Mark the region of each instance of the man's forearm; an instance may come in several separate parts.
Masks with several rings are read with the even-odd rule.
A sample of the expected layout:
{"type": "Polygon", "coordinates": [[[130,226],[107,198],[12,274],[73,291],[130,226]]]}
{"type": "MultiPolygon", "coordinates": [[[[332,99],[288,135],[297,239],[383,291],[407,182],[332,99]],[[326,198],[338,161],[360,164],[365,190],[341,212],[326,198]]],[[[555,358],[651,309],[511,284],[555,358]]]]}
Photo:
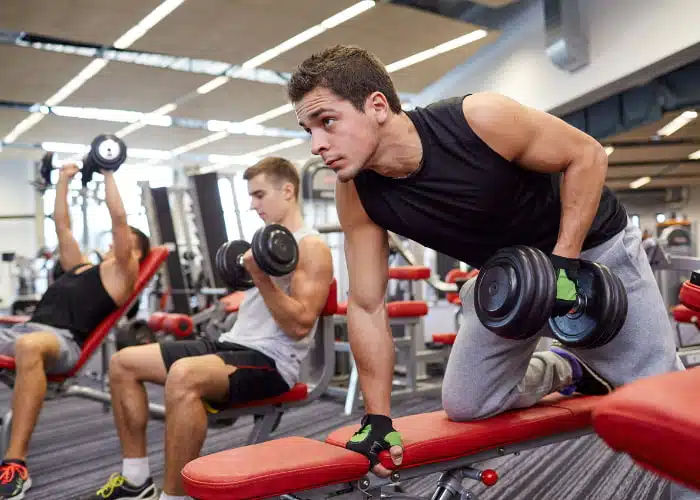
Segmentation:
{"type": "Polygon", "coordinates": [[[112,172],[105,172],[104,176],[105,192],[105,201],[113,223],[113,225],[120,223],[126,224],[127,216],[115,181],[112,172]]]}
{"type": "Polygon", "coordinates": [[[602,148],[591,147],[573,162],[569,166],[564,173],[561,188],[561,196],[562,210],[559,234],[553,253],[562,257],[575,258],[579,257],[583,244],[598,210],[602,190],[605,180],[607,169],[607,156],[602,148]]]}
{"type": "Polygon", "coordinates": [[[393,340],[389,328],[385,305],[383,304],[375,311],[367,311],[355,304],[350,300],[348,304],[347,323],[352,354],[358,371],[360,385],[363,396],[366,414],[375,414],[391,416],[391,396],[394,371],[395,355],[393,340]]]}
{"type": "Polygon", "coordinates": [[[71,230],[71,222],[69,213],[67,200],[68,194],[69,181],[65,179],[60,179],[56,185],[54,214],[53,217],[57,232],[58,230],[71,230]]]}
{"type": "Polygon", "coordinates": [[[282,291],[268,275],[261,275],[254,278],[254,282],[263,298],[271,314],[276,322],[286,335],[295,340],[299,340],[305,336],[313,325],[313,321],[305,307],[299,302],[282,291]]]}

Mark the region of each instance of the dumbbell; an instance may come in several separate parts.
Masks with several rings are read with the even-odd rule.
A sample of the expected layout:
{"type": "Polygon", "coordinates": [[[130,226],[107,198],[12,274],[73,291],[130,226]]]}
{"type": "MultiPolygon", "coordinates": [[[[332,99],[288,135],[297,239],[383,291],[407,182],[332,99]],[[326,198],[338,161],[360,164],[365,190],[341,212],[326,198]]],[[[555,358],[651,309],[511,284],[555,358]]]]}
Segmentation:
{"type": "Polygon", "coordinates": [[[158,310],[150,315],[147,321],[148,326],[152,332],[159,332],[163,328],[163,324],[169,313],[162,312],[158,310]]]}
{"type": "MultiPolygon", "coordinates": [[[[125,162],[127,155],[127,147],[123,140],[114,135],[100,134],[92,141],[90,149],[83,159],[83,166],[81,170],[81,179],[84,187],[92,180],[93,173],[101,171],[110,171],[115,172],[125,162]]],[[[40,168],[40,175],[45,186],[51,185],[51,173],[53,169],[53,152],[47,152],[42,158],[40,168]]]]}
{"type": "Polygon", "coordinates": [[[217,272],[228,287],[233,290],[247,290],[254,286],[253,279],[243,265],[242,259],[244,254],[250,249],[257,265],[262,271],[271,276],[283,276],[293,271],[298,263],[298,245],[294,236],[287,228],[278,224],[270,224],[255,232],[250,244],[242,239],[224,243],[218,250],[215,257],[217,272]]]}
{"type": "Polygon", "coordinates": [[[192,333],[194,329],[194,324],[192,318],[185,314],[172,313],[166,315],[162,324],[162,329],[166,332],[171,334],[179,338],[189,337],[192,333]]]}
{"type": "Polygon", "coordinates": [[[474,304],[477,315],[484,326],[501,337],[518,340],[530,338],[535,335],[548,323],[556,339],[566,346],[580,348],[595,348],[605,345],[615,337],[625,322],[628,306],[627,295],[621,280],[605,265],[580,259],[580,271],[578,280],[576,305],[565,315],[554,315],[553,310],[556,298],[556,274],[550,260],[544,252],[528,246],[517,246],[502,249],[495,253],[481,268],[475,285],[474,304]]]}

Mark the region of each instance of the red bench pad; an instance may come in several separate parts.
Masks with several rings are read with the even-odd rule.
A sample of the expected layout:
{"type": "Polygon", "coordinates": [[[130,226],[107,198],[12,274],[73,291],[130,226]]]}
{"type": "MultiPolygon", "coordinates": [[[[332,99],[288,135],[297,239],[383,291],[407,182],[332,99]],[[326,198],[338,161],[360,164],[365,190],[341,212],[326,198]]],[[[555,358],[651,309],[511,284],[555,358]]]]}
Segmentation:
{"type": "Polygon", "coordinates": [[[691,309],[684,305],[680,304],[672,307],[672,313],[674,318],[677,322],[684,323],[696,323],[700,313],[691,309]]]}
{"type": "MultiPolygon", "coordinates": [[[[182,475],[187,493],[195,499],[243,499],[264,498],[359,479],[368,472],[370,462],[363,456],[344,449],[345,443],[360,425],[354,425],[337,430],[328,437],[326,444],[300,437],[285,438],[217,453],[198,458],[185,466],[182,475]]],[[[442,411],[394,419],[394,425],[402,434],[404,442],[404,468],[446,461],[497,447],[584,428],[590,425],[592,408],[600,398],[594,397],[565,398],[557,396],[550,398],[532,408],[512,411],[483,421],[462,423],[449,421],[442,411]]],[[[381,452],[382,463],[392,468],[386,452],[381,452]]]]}
{"type": "Polygon", "coordinates": [[[680,290],[679,297],[680,302],[684,305],[691,309],[700,311],[700,286],[695,285],[686,280],[682,285],[680,290]]]}
{"type": "Polygon", "coordinates": [[[700,399],[698,395],[700,384],[700,368],[693,368],[686,371],[670,373],[639,380],[622,387],[604,399],[595,410],[593,416],[594,429],[612,449],[629,454],[639,465],[692,488],[700,489],[700,417],[700,399]]]}
{"type": "MultiPolygon", "coordinates": [[[[414,301],[395,301],[387,303],[387,313],[389,318],[403,318],[424,316],[428,314],[428,304],[423,301],[414,301]]],[[[337,314],[342,315],[347,315],[347,303],[344,302],[337,305],[337,314]]]]}
{"type": "Polygon", "coordinates": [[[388,268],[388,275],[389,279],[404,280],[421,280],[430,278],[431,272],[430,268],[421,266],[398,266],[388,268]]]}
{"type": "Polygon", "coordinates": [[[207,455],[189,462],[181,472],[187,494],[195,498],[211,500],[226,499],[251,499],[264,498],[341,482],[358,480],[368,472],[368,460],[363,456],[346,449],[303,437],[286,437],[275,440],[207,455]]]}
{"type": "Polygon", "coordinates": [[[225,313],[234,313],[238,311],[243,300],[245,296],[244,292],[238,291],[221,298],[220,300],[224,307],[225,313]]]}
{"type": "Polygon", "coordinates": [[[255,407],[302,401],[306,399],[308,395],[308,386],[303,383],[296,383],[290,390],[278,396],[270,398],[234,405],[230,408],[236,408],[255,407]]]}
{"type": "Polygon", "coordinates": [[[456,339],[457,333],[434,333],[432,337],[433,342],[441,344],[453,345],[456,339]]]}
{"type": "MultiPolygon", "coordinates": [[[[572,398],[554,397],[531,408],[520,410],[513,410],[485,420],[469,422],[455,422],[448,419],[444,411],[413,415],[394,419],[394,427],[401,433],[404,445],[404,455],[402,468],[408,468],[446,461],[481,452],[489,449],[585,428],[590,425],[592,410],[599,398],[591,397],[578,397],[572,398]]],[[[328,436],[327,442],[342,447],[359,428],[358,424],[336,430],[328,436]]],[[[386,468],[394,468],[388,453],[382,452],[379,457],[386,468]]]]}

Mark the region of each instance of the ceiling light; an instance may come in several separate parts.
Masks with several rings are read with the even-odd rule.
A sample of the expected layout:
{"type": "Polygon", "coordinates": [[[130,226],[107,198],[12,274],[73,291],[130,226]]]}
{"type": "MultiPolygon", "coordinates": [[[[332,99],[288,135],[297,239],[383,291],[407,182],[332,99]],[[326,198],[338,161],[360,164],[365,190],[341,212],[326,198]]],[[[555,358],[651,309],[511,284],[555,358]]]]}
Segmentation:
{"type": "Polygon", "coordinates": [[[637,189],[651,182],[651,177],[647,176],[645,176],[637,179],[631,182],[630,181],[629,187],[632,189],[637,189]]]}
{"type": "Polygon", "coordinates": [[[196,92],[203,95],[208,93],[223,85],[229,81],[229,78],[224,76],[220,76],[202,85],[196,89],[196,92]]]}
{"type": "Polygon", "coordinates": [[[482,39],[488,35],[487,30],[479,29],[462,36],[449,41],[432,48],[422,51],[413,55],[390,64],[386,66],[387,72],[391,73],[405,68],[436,56],[482,39]]]}
{"type": "Polygon", "coordinates": [[[697,150],[689,155],[688,158],[692,160],[696,160],[700,159],[700,150],[697,150]]]}
{"type": "Polygon", "coordinates": [[[84,154],[89,150],[89,146],[82,144],[67,143],[57,142],[43,142],[40,147],[47,152],[84,154]]]}
{"type": "Polygon", "coordinates": [[[683,127],[697,118],[698,113],[694,111],[685,111],[677,117],[656,132],[658,135],[664,137],[669,136],[676,132],[683,127]]]}
{"type": "Polygon", "coordinates": [[[247,123],[251,123],[258,124],[272,119],[290,112],[294,109],[292,104],[288,103],[253,117],[244,121],[247,123]]]}
{"type": "Polygon", "coordinates": [[[612,146],[607,146],[604,148],[607,155],[608,156],[609,156],[614,152],[615,148],[612,146]]]}
{"type": "Polygon", "coordinates": [[[115,48],[124,49],[130,46],[148,32],[154,26],[180,6],[186,0],[165,0],[138,23],[113,43],[115,48]]]}

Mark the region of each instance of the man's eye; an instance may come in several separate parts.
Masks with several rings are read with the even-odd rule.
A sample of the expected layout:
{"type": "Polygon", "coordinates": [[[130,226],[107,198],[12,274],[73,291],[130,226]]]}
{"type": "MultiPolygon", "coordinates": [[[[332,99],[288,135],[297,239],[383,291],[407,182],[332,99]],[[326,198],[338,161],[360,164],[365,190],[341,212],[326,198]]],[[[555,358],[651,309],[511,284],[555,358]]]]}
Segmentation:
{"type": "Polygon", "coordinates": [[[323,122],[324,126],[329,126],[336,121],[335,120],[334,118],[326,118],[322,120],[324,121],[323,122]]]}

